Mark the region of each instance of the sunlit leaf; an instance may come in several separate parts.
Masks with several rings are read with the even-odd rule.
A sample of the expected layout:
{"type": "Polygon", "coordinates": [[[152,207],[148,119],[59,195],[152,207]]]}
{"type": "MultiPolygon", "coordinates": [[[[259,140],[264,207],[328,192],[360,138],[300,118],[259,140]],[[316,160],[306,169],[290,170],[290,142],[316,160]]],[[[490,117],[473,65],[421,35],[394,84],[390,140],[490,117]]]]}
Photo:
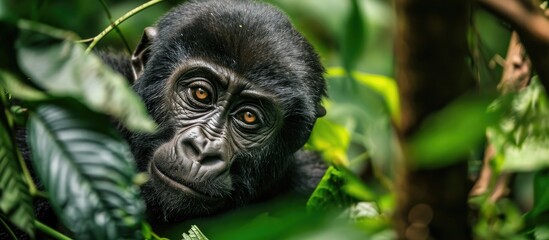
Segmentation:
{"type": "Polygon", "coordinates": [[[84,47],[67,40],[63,41],[56,41],[42,35],[26,32],[20,42],[18,49],[18,60],[21,67],[31,78],[34,83],[43,88],[53,95],[74,97],[80,100],[90,108],[96,111],[112,115],[120,119],[128,128],[136,130],[151,131],[155,128],[155,124],[148,115],[146,110],[139,98],[131,89],[127,81],[119,74],[108,67],[94,54],[84,54],[84,47]]]}
{"type": "Polygon", "coordinates": [[[522,236],[524,229],[524,217],[523,213],[517,205],[517,203],[507,198],[502,198],[495,203],[486,196],[482,197],[476,197],[474,204],[479,204],[480,210],[479,220],[474,228],[475,236],[479,239],[529,239],[522,236]]]}
{"type": "Polygon", "coordinates": [[[21,169],[18,163],[18,154],[11,137],[8,135],[9,131],[6,118],[4,105],[1,102],[2,109],[0,115],[1,120],[0,129],[0,212],[13,224],[30,235],[34,237],[34,216],[33,212],[32,201],[27,183],[24,180],[21,169]]]}
{"type": "Polygon", "coordinates": [[[29,145],[33,153],[32,157],[34,168],[48,193],[49,199],[57,214],[67,228],[80,238],[100,239],[139,238],[144,211],[144,205],[139,196],[139,189],[131,183],[135,172],[134,162],[128,147],[118,135],[116,130],[110,126],[109,119],[88,110],[83,105],[71,103],[67,101],[62,105],[46,104],[39,107],[35,113],[30,116],[28,133],[29,145]]]}
{"type": "Polygon", "coordinates": [[[183,238],[183,240],[208,240],[208,239],[200,230],[196,225],[192,225],[191,228],[188,233],[189,234],[185,233],[182,234],[183,238]]]}
{"type": "Polygon", "coordinates": [[[350,137],[346,129],[323,118],[317,120],[310,138],[308,142],[309,146],[316,150],[320,152],[325,160],[329,161],[336,165],[348,165],[348,160],[346,154],[347,149],[350,141],[350,137]]]}
{"type": "Polygon", "coordinates": [[[491,100],[487,97],[465,96],[446,107],[426,120],[414,136],[412,136],[409,146],[411,157],[414,161],[415,166],[419,168],[435,168],[449,165],[464,159],[471,149],[481,143],[485,137],[485,130],[488,124],[494,121],[493,117],[487,114],[487,108],[491,100]]]}
{"type": "MultiPolygon", "coordinates": [[[[327,114],[326,118],[336,123],[345,127],[351,136],[352,146],[362,146],[368,150],[368,154],[371,158],[376,176],[380,177],[385,176],[391,177],[394,171],[393,164],[396,159],[400,158],[401,153],[393,126],[393,122],[398,122],[398,92],[395,81],[389,78],[377,75],[372,75],[354,71],[353,76],[357,80],[357,84],[352,88],[345,84],[346,73],[342,68],[330,68],[327,75],[330,92],[330,100],[327,105],[327,114]]],[[[358,159],[362,155],[364,150],[353,151],[352,147],[347,153],[350,159],[358,159]]],[[[361,168],[360,164],[354,165],[357,169],[361,168]]]]}
{"type": "Polygon", "coordinates": [[[549,226],[547,225],[542,225],[534,228],[534,233],[533,233],[536,240],[542,240],[549,239],[549,226]]]}
{"type": "Polygon", "coordinates": [[[497,110],[504,111],[503,117],[498,123],[491,126],[488,130],[489,141],[496,147],[498,154],[504,158],[502,169],[514,171],[531,171],[549,167],[549,107],[548,100],[543,87],[535,77],[529,86],[515,95],[510,100],[508,96],[504,96],[493,103],[491,107],[493,111],[497,110]]]}
{"type": "MultiPolygon", "coordinates": [[[[399,111],[400,113],[399,101],[398,88],[395,80],[385,76],[365,73],[357,71],[353,71],[352,74],[353,78],[357,80],[360,83],[365,85],[369,87],[383,97],[391,114],[393,120],[398,121],[400,118],[399,111]]],[[[346,73],[344,69],[339,67],[327,68],[327,78],[338,77],[344,77],[346,73]]]]}

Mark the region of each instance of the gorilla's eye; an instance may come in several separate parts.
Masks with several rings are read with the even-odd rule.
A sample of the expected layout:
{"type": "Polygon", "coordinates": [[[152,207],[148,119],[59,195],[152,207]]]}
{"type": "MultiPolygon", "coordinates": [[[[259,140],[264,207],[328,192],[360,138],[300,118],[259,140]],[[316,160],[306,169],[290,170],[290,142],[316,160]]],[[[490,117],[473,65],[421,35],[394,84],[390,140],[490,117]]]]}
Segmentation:
{"type": "Polygon", "coordinates": [[[188,90],[187,95],[189,100],[191,104],[198,108],[206,108],[214,102],[215,96],[215,92],[213,87],[206,81],[199,80],[193,82],[188,85],[188,90]]]}
{"type": "Polygon", "coordinates": [[[254,124],[256,122],[257,118],[255,114],[249,111],[247,111],[243,113],[241,118],[242,118],[241,120],[248,124],[254,124]]]}
{"type": "Polygon", "coordinates": [[[255,108],[255,107],[248,106],[243,108],[242,108],[233,115],[234,117],[237,121],[237,126],[238,126],[243,130],[256,130],[262,127],[263,121],[263,116],[261,112],[261,110],[255,108]]]}
{"type": "Polygon", "coordinates": [[[196,87],[192,89],[192,92],[194,99],[200,102],[205,103],[209,103],[210,99],[210,95],[208,91],[200,87],[196,87]]]}

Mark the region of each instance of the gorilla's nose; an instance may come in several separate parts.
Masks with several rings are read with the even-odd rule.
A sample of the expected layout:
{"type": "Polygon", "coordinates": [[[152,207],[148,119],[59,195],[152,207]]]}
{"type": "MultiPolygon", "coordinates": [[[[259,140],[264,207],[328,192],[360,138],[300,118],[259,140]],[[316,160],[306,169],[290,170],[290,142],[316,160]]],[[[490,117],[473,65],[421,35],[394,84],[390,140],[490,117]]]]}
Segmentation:
{"type": "Polygon", "coordinates": [[[223,159],[222,142],[219,140],[211,140],[198,136],[194,138],[182,138],[179,145],[180,151],[177,152],[183,155],[177,157],[183,161],[182,165],[186,167],[191,174],[204,175],[213,175],[215,176],[225,171],[227,167],[227,162],[223,159]]]}

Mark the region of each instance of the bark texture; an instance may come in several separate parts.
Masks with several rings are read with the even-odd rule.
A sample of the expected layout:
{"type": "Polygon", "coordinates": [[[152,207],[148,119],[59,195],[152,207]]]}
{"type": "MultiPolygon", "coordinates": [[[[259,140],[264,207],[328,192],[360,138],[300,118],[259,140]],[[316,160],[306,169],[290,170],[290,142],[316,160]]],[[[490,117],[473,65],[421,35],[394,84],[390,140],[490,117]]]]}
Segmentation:
{"type": "MultiPolygon", "coordinates": [[[[470,6],[468,0],[396,0],[397,22],[397,33],[395,45],[397,62],[397,79],[399,86],[402,114],[399,131],[405,151],[407,141],[416,131],[426,117],[442,109],[450,102],[475,85],[465,60],[468,53],[467,42],[467,30],[470,6]]],[[[413,160],[408,157],[397,175],[397,198],[398,204],[395,219],[399,239],[471,239],[471,230],[469,226],[467,201],[470,184],[467,180],[467,166],[466,161],[442,168],[430,170],[416,170],[411,167],[413,160]]]]}

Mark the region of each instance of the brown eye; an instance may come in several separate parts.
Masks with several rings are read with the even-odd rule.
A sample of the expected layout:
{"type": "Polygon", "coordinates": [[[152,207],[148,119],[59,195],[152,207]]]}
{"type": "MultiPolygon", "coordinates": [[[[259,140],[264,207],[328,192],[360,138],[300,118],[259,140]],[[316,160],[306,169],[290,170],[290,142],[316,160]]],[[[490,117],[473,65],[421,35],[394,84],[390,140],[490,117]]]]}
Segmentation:
{"type": "Polygon", "coordinates": [[[193,97],[198,101],[204,103],[209,101],[210,95],[208,91],[200,87],[199,87],[192,89],[193,97]]]}
{"type": "Polygon", "coordinates": [[[248,112],[243,113],[242,119],[245,123],[250,124],[251,124],[255,123],[257,119],[256,115],[252,113],[247,111],[248,112]]]}

